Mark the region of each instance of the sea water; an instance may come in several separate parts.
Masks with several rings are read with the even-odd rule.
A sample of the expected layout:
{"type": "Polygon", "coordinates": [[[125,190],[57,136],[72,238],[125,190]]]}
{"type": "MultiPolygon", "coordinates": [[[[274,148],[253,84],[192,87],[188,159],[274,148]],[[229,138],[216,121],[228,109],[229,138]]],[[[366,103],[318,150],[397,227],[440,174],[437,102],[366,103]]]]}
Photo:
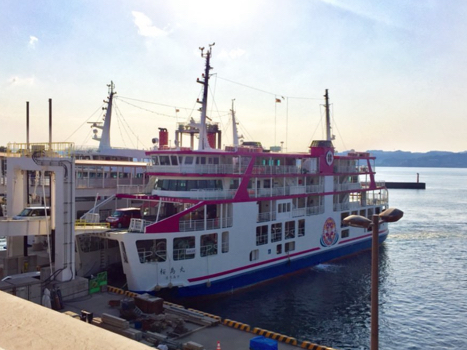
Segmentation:
{"type": "MultiPolygon", "coordinates": [[[[390,190],[389,198],[391,207],[396,207],[404,211],[404,219],[390,225],[390,234],[380,249],[379,280],[379,349],[467,349],[467,169],[419,168],[387,168],[379,167],[376,180],[397,181],[415,181],[418,172],[421,182],[426,182],[426,190],[390,190]]],[[[371,253],[367,251],[348,258],[316,266],[305,271],[227,295],[206,300],[185,300],[185,305],[257,327],[338,349],[369,349],[371,313],[370,304],[371,270],[371,253]]]]}

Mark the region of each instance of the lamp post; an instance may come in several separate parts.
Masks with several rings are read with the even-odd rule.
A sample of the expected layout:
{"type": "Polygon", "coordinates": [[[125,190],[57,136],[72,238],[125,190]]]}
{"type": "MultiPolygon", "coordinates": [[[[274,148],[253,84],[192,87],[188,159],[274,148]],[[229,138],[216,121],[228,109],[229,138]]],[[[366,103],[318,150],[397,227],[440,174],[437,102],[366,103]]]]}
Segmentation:
{"type": "Polygon", "coordinates": [[[379,214],[374,214],[371,220],[365,217],[358,215],[351,215],[343,219],[344,224],[356,227],[361,227],[367,229],[371,226],[372,228],[372,248],[371,271],[371,327],[370,350],[378,350],[379,324],[378,295],[378,282],[379,278],[378,274],[379,244],[379,226],[380,222],[395,222],[402,218],[403,212],[396,208],[389,208],[379,214]]]}

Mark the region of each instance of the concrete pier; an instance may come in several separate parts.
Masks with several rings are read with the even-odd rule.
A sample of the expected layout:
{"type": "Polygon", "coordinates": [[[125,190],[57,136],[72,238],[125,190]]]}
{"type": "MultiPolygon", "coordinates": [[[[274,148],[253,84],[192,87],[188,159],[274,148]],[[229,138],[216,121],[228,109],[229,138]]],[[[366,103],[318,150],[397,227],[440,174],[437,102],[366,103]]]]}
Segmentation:
{"type": "Polygon", "coordinates": [[[426,184],[423,182],[385,182],[386,187],[389,189],[426,189],[426,184]]]}

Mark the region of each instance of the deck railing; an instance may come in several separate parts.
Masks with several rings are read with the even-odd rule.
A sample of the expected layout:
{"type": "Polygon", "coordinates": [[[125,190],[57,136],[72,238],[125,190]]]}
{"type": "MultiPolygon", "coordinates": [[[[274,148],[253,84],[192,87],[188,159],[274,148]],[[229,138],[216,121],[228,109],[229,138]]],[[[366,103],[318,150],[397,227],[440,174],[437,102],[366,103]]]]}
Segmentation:
{"type": "Polygon", "coordinates": [[[193,165],[151,165],[146,168],[149,173],[171,173],[194,174],[243,174],[246,170],[247,167],[244,165],[222,164],[208,164],[204,165],[198,164],[193,165]]]}
{"type": "Polygon", "coordinates": [[[128,231],[131,232],[139,233],[143,233],[146,226],[148,226],[153,223],[152,222],[147,220],[142,219],[138,219],[132,218],[130,222],[129,228],[128,231]]]}
{"type": "Polygon", "coordinates": [[[276,212],[274,211],[272,212],[270,212],[258,213],[257,220],[257,222],[265,222],[269,221],[276,220],[276,212]]]}
{"type": "Polygon", "coordinates": [[[270,188],[248,189],[248,191],[250,198],[270,197],[279,196],[292,195],[301,194],[318,193],[323,192],[325,186],[321,185],[308,185],[306,186],[300,185],[296,186],[276,187],[270,188]]]}
{"type": "Polygon", "coordinates": [[[335,191],[345,191],[361,189],[361,184],[359,183],[344,183],[342,184],[335,184],[335,191]]]}
{"type": "Polygon", "coordinates": [[[324,206],[311,206],[306,208],[306,215],[308,216],[312,215],[316,215],[324,213],[324,206]]]}
{"type": "Polygon", "coordinates": [[[256,175],[271,174],[271,175],[284,174],[299,174],[302,172],[300,167],[294,166],[288,166],[282,165],[278,166],[262,165],[254,165],[252,173],[256,175]]]}
{"type": "Polygon", "coordinates": [[[208,230],[212,230],[229,227],[232,227],[233,223],[233,217],[227,217],[222,220],[219,218],[208,219],[204,220],[205,219],[191,220],[179,220],[179,228],[181,232],[198,231],[208,230]]]}

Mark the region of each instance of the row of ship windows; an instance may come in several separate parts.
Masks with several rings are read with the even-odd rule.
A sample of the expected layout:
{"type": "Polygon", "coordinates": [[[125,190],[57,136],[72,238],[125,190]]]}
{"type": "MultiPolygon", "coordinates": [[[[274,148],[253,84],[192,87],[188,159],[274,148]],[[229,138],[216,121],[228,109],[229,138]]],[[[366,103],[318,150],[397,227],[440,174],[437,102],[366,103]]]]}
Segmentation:
{"type": "MultiPolygon", "coordinates": [[[[284,246],[284,253],[288,253],[295,250],[295,241],[290,241],[292,242],[288,242],[283,245],[281,244],[277,244],[276,247],[276,254],[282,254],[282,246],[284,246]]],[[[259,249],[255,249],[251,251],[249,255],[249,259],[250,261],[254,261],[259,260],[259,249]]],[[[271,249],[269,249],[267,254],[271,254],[271,249]]]]}
{"type": "MultiPolygon", "coordinates": [[[[180,179],[176,180],[162,179],[158,179],[155,184],[154,188],[157,190],[174,191],[188,191],[204,189],[215,189],[222,190],[223,188],[222,180],[190,180],[180,179]]],[[[235,188],[238,187],[238,180],[237,179],[235,183],[231,180],[231,188],[235,188]],[[236,182],[236,187],[234,186],[236,182]]]]}
{"type": "MultiPolygon", "coordinates": [[[[166,261],[167,257],[167,239],[155,239],[153,240],[142,240],[136,241],[136,246],[140,259],[141,263],[154,261],[159,262],[166,261]]],[[[185,260],[195,258],[196,252],[195,235],[173,239],[173,247],[172,254],[173,260],[185,260]]],[[[80,251],[85,253],[118,247],[118,242],[114,240],[107,240],[99,237],[79,236],[78,243],[80,251]]],[[[199,253],[201,257],[212,255],[217,255],[219,250],[218,243],[218,233],[212,233],[201,235],[199,245],[199,253]]],[[[229,231],[221,232],[221,242],[220,253],[227,253],[229,250],[229,231]]],[[[124,243],[121,242],[122,255],[125,262],[128,262],[127,254],[124,243]]],[[[78,248],[76,245],[75,250],[78,248]]]]}
{"type": "MultiPolygon", "coordinates": [[[[153,155],[152,160],[153,165],[169,165],[175,166],[184,164],[185,165],[190,165],[194,164],[203,165],[216,165],[220,164],[220,157],[192,156],[164,155],[153,155]]],[[[272,166],[289,165],[291,166],[300,164],[303,161],[300,159],[292,159],[288,158],[284,159],[278,159],[267,158],[263,159],[256,159],[256,165],[267,165],[272,166]]],[[[242,157],[242,164],[247,165],[251,157],[242,157]]],[[[238,157],[233,157],[229,163],[234,164],[238,162],[238,157]]]]}
{"type": "MultiPolygon", "coordinates": [[[[154,240],[142,240],[136,241],[136,246],[141,263],[156,262],[163,262],[167,260],[167,239],[156,239],[154,240]]],[[[190,237],[174,238],[172,256],[175,261],[192,259],[195,258],[196,252],[195,236],[188,236],[190,237]]],[[[200,236],[199,255],[203,257],[218,254],[218,233],[211,233],[200,236]]],[[[84,237],[79,239],[80,246],[80,250],[84,252],[90,252],[104,249],[105,239],[94,237],[84,237]]],[[[277,254],[282,254],[282,249],[284,246],[284,253],[288,253],[295,250],[295,241],[277,244],[275,248],[277,254]]],[[[229,252],[229,232],[226,231],[221,234],[222,243],[220,249],[221,254],[229,252]]],[[[257,245],[267,244],[267,235],[264,242],[264,236],[260,232],[267,232],[267,225],[257,226],[257,245]]],[[[289,228],[289,237],[286,233],[285,239],[295,238],[294,230],[295,222],[285,222],[286,232],[289,228]]],[[[259,249],[253,249],[249,255],[249,260],[254,261],[259,259],[259,249]]],[[[305,235],[304,226],[304,220],[299,220],[299,224],[298,237],[305,235]]],[[[275,231],[271,236],[271,243],[281,240],[282,236],[275,231]]],[[[121,246],[124,262],[128,263],[128,260],[124,243],[121,241],[121,246]]],[[[112,240],[107,240],[108,248],[116,247],[118,243],[112,240]]],[[[271,225],[271,230],[274,225],[274,230],[282,230],[282,223],[271,225]]],[[[349,237],[349,230],[345,228],[342,232],[342,238],[349,237]]],[[[271,249],[269,249],[267,254],[271,254],[271,249]]]]}
{"type": "Polygon", "coordinates": [[[270,239],[271,243],[277,242],[283,240],[294,239],[296,236],[301,237],[305,235],[305,220],[301,218],[298,222],[294,221],[288,221],[284,223],[274,223],[270,225],[262,225],[256,227],[256,246],[268,244],[270,239]]]}
{"type": "Polygon", "coordinates": [[[152,165],[169,165],[176,166],[180,164],[190,165],[194,164],[200,164],[204,165],[207,164],[211,164],[215,165],[219,164],[219,157],[210,157],[200,156],[196,157],[192,156],[188,156],[180,157],[176,155],[162,155],[158,156],[152,156],[152,165]]]}
{"type": "MultiPolygon", "coordinates": [[[[183,260],[194,259],[197,253],[202,257],[220,254],[229,252],[229,231],[221,232],[221,245],[219,248],[218,239],[218,233],[212,233],[201,235],[199,243],[197,245],[195,236],[188,236],[173,239],[172,259],[175,261],[183,260]],[[195,247],[199,245],[199,250],[195,247]]],[[[141,264],[142,263],[153,262],[162,262],[167,260],[167,239],[155,239],[153,240],[142,240],[136,241],[136,246],[141,264]]],[[[121,245],[124,262],[128,262],[125,247],[122,241],[121,245]]]]}

